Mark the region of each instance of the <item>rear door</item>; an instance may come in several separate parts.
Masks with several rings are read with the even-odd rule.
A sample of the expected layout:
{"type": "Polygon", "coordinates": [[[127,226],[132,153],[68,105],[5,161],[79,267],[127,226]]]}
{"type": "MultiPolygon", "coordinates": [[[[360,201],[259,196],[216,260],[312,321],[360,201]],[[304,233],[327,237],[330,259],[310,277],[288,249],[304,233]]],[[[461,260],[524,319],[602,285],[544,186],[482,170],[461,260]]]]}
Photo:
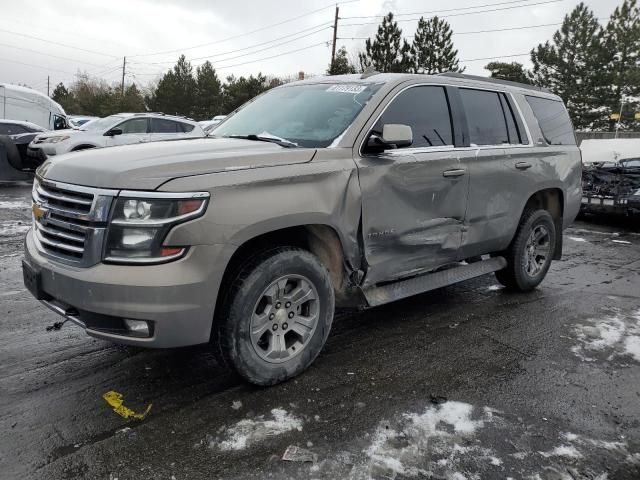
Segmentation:
{"type": "Polygon", "coordinates": [[[514,105],[507,94],[503,92],[472,88],[458,88],[469,134],[469,148],[461,154],[470,174],[469,203],[465,218],[465,228],[462,250],[465,258],[495,251],[505,247],[511,237],[512,233],[520,218],[521,199],[525,193],[516,176],[524,171],[519,169],[528,157],[523,146],[529,143],[522,121],[516,116],[514,105]]]}
{"type": "MultiPolygon", "coordinates": [[[[356,157],[362,194],[362,231],[366,261],[368,265],[366,284],[373,284],[421,273],[456,260],[461,243],[463,223],[466,208],[469,177],[459,158],[454,146],[456,135],[453,127],[447,91],[444,87],[432,85],[414,85],[397,94],[368,129],[369,133],[380,133],[384,124],[408,124],[413,130],[413,144],[407,148],[389,149],[382,152],[368,152],[364,146],[356,157]]],[[[366,146],[367,134],[362,145],[366,146]]]]}

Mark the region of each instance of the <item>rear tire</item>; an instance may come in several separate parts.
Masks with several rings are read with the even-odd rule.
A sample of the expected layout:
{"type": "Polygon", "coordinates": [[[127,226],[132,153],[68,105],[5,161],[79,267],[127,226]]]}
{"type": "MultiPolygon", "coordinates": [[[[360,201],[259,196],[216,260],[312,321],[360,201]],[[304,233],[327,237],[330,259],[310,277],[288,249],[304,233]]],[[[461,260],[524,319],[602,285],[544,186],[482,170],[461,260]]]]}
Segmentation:
{"type": "Polygon", "coordinates": [[[316,358],[324,345],[332,325],[334,310],[334,293],[327,270],[314,255],[305,250],[292,247],[281,247],[266,251],[247,261],[233,276],[229,288],[213,324],[212,341],[215,352],[223,364],[234,369],[249,382],[261,386],[273,385],[289,379],[303,372],[316,358]]]}
{"type": "Polygon", "coordinates": [[[508,288],[523,292],[530,291],[540,284],[548,272],[554,253],[556,241],[556,234],[555,224],[551,215],[547,210],[531,210],[524,212],[515,236],[507,250],[503,254],[508,264],[506,268],[495,273],[497,280],[508,288]]]}

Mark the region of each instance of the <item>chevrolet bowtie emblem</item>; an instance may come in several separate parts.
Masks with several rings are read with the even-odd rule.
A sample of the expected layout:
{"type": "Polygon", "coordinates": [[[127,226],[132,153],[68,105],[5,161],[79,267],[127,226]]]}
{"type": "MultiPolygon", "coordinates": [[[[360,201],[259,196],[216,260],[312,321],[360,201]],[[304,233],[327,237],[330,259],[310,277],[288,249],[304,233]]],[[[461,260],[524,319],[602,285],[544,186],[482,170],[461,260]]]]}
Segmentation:
{"type": "Polygon", "coordinates": [[[32,209],[33,215],[36,220],[39,220],[46,216],[47,211],[48,210],[44,209],[34,202],[32,205],[32,209]]]}

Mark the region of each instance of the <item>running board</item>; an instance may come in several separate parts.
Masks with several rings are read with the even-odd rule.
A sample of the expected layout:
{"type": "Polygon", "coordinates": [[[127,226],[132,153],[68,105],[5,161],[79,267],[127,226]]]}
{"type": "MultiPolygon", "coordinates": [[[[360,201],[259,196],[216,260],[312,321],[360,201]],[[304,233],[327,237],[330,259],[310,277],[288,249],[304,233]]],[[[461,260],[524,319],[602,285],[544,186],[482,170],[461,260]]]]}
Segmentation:
{"type": "Polygon", "coordinates": [[[502,257],[494,257],[489,259],[439,271],[381,286],[373,287],[363,290],[366,299],[370,306],[377,306],[460,282],[500,270],[507,266],[507,261],[502,257]]]}

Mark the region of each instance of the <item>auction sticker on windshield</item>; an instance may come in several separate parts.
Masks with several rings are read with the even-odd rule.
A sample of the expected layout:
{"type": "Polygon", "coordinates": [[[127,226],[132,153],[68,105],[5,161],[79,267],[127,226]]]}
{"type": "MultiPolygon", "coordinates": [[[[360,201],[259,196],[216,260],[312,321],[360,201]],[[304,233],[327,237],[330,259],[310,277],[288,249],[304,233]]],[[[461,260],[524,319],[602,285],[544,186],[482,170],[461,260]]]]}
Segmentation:
{"type": "Polygon", "coordinates": [[[325,91],[332,92],[341,93],[358,94],[364,91],[368,87],[361,85],[332,85],[325,91]]]}

